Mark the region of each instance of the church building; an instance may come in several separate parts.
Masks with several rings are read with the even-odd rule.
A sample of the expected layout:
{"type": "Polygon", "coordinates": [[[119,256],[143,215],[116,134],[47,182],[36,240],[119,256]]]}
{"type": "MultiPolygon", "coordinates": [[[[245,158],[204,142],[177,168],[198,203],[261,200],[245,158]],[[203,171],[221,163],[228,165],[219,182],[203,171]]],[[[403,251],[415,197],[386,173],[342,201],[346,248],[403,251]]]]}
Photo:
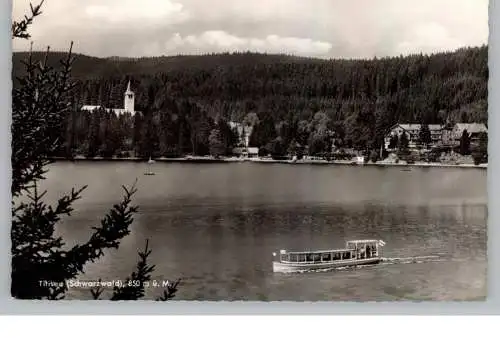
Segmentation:
{"type": "Polygon", "coordinates": [[[133,91],[131,91],[131,86],[129,80],[126,90],[124,94],[124,108],[108,108],[98,105],[84,105],[80,110],[89,111],[93,111],[97,109],[104,109],[107,111],[111,111],[118,115],[123,114],[127,112],[133,116],[137,113],[141,113],[139,111],[135,111],[135,95],[133,91]]]}

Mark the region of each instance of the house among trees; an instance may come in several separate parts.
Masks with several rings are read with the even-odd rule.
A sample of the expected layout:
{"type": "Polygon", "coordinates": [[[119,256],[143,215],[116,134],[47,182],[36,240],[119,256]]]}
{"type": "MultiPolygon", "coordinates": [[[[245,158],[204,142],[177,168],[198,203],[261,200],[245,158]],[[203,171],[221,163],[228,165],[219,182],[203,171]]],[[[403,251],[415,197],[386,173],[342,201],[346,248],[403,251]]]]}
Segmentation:
{"type": "Polygon", "coordinates": [[[393,149],[398,147],[398,141],[404,133],[407,140],[407,148],[416,148],[420,144],[425,143],[429,145],[440,143],[442,140],[443,130],[444,126],[439,124],[429,124],[425,125],[419,124],[395,124],[386,135],[384,141],[386,149],[393,149]]]}
{"type": "Polygon", "coordinates": [[[390,150],[392,149],[401,148],[401,139],[405,144],[404,148],[415,148],[419,146],[439,146],[452,147],[457,146],[462,138],[465,130],[471,143],[478,143],[482,133],[488,133],[487,127],[482,123],[458,123],[454,125],[446,124],[447,125],[433,124],[426,125],[424,124],[395,124],[385,136],[385,148],[390,150]]]}
{"type": "Polygon", "coordinates": [[[237,148],[233,148],[232,153],[236,156],[246,158],[253,158],[258,157],[259,153],[259,148],[255,147],[235,147],[237,148]]]}
{"type": "Polygon", "coordinates": [[[488,133],[488,129],[484,123],[457,123],[453,128],[451,133],[453,139],[455,143],[459,143],[465,130],[467,131],[471,143],[475,143],[479,142],[480,137],[482,133],[488,133]]]}
{"type": "Polygon", "coordinates": [[[133,91],[131,91],[131,86],[129,80],[126,90],[124,94],[124,108],[107,108],[100,105],[85,105],[80,109],[86,111],[94,111],[99,109],[103,109],[110,112],[114,112],[118,116],[125,113],[130,113],[133,117],[136,113],[140,113],[139,111],[135,111],[135,95],[133,91]]]}

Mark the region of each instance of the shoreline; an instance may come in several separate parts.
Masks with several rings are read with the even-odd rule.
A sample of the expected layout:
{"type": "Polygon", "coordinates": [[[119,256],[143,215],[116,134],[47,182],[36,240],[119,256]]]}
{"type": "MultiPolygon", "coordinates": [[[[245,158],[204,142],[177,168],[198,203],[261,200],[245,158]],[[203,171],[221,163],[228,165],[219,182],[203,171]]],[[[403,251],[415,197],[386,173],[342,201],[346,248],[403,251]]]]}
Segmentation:
{"type": "MultiPolygon", "coordinates": [[[[276,160],[264,158],[248,158],[244,159],[238,158],[221,158],[217,159],[208,157],[184,157],[180,158],[157,158],[153,160],[156,162],[176,162],[199,163],[230,163],[247,162],[263,164],[312,165],[329,165],[368,166],[391,167],[400,167],[404,168],[413,167],[431,167],[454,168],[464,168],[487,169],[488,163],[483,163],[478,165],[472,164],[451,164],[432,162],[418,162],[410,164],[406,163],[381,162],[358,163],[351,160],[335,160],[331,161],[321,160],[299,160],[295,161],[287,160],[276,160]]],[[[102,158],[98,157],[94,158],[76,157],[71,159],[60,157],[54,157],[50,159],[56,162],[121,162],[147,162],[147,159],[133,157],[121,158],[102,158]]]]}

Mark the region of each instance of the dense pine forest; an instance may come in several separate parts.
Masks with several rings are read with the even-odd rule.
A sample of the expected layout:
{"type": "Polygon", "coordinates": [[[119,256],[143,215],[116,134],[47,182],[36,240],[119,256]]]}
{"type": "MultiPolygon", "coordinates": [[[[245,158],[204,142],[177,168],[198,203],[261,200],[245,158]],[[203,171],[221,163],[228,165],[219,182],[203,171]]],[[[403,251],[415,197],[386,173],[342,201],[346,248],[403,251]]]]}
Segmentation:
{"type": "MultiPolygon", "coordinates": [[[[488,48],[484,46],[431,55],[417,55],[367,60],[329,60],[280,55],[246,53],[161,57],[133,59],[123,58],[100,58],[78,55],[71,72],[76,83],[70,104],[73,108],[66,118],[66,124],[61,133],[66,145],[60,156],[117,156],[132,152],[137,156],[148,157],[215,154],[220,155],[227,154],[238,142],[235,132],[229,128],[229,121],[242,122],[253,126],[249,144],[277,157],[306,148],[311,155],[329,153],[332,143],[340,148],[379,149],[386,131],[396,123],[422,123],[487,122],[488,48]],[[136,109],[143,114],[117,116],[104,111],[88,112],[80,111],[81,105],[101,105],[111,108],[123,108],[123,94],[129,80],[135,93],[136,109]]],[[[28,53],[13,53],[14,87],[17,83],[16,77],[27,74],[22,61],[28,53]]],[[[56,66],[65,53],[49,52],[49,63],[56,66]]],[[[36,52],[31,57],[43,59],[46,53],[36,52]]]]}

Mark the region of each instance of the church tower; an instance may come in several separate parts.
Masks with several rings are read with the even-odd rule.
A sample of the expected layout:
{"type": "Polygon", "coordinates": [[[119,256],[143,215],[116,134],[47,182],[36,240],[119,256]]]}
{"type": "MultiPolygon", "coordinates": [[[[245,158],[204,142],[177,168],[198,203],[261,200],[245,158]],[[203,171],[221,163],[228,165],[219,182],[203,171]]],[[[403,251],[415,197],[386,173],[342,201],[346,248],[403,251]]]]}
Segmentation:
{"type": "Polygon", "coordinates": [[[124,95],[124,110],[131,113],[133,116],[135,112],[134,104],[135,106],[135,97],[134,92],[131,91],[130,84],[130,80],[128,83],[127,89],[124,95]]]}

